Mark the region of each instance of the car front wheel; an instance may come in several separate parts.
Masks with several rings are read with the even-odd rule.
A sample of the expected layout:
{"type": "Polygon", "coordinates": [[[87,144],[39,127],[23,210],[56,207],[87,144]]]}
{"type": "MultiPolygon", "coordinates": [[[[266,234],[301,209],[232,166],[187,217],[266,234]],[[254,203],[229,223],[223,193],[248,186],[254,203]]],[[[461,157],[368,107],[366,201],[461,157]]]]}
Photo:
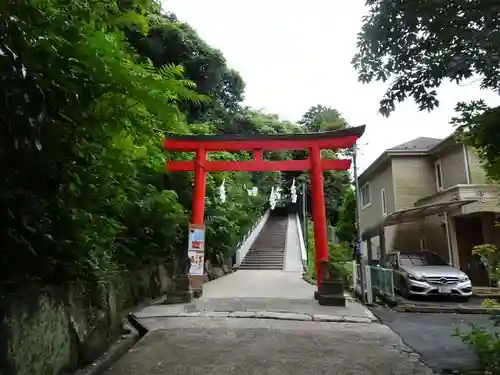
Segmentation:
{"type": "Polygon", "coordinates": [[[402,296],[407,299],[410,299],[411,297],[410,291],[405,281],[403,280],[401,283],[400,287],[400,291],[402,296]]]}

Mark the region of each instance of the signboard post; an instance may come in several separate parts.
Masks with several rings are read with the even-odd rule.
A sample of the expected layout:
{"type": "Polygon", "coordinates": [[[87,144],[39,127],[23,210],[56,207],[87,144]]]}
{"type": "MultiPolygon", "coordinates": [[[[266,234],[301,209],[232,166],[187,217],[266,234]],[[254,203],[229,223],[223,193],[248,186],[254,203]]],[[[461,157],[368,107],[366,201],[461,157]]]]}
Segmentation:
{"type": "Polygon", "coordinates": [[[199,251],[204,252],[205,248],[204,246],[205,242],[205,226],[202,224],[190,224],[189,227],[188,250],[189,251],[199,251]]]}
{"type": "Polygon", "coordinates": [[[195,251],[188,251],[188,255],[190,262],[190,267],[189,274],[192,276],[203,276],[204,272],[204,254],[203,252],[195,251]]]}
{"type": "Polygon", "coordinates": [[[188,255],[190,262],[190,267],[189,274],[192,276],[203,276],[204,272],[205,233],[205,226],[202,224],[190,224],[189,227],[188,250],[188,255]]]}

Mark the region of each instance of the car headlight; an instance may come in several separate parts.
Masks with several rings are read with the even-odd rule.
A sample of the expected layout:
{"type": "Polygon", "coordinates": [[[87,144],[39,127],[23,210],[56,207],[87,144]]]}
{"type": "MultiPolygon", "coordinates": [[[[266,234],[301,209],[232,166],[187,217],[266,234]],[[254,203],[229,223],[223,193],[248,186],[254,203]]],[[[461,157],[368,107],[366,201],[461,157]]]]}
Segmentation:
{"type": "Polygon", "coordinates": [[[459,277],[459,282],[465,282],[469,281],[469,277],[467,275],[463,275],[459,277]]]}
{"type": "Polygon", "coordinates": [[[408,278],[413,280],[420,281],[425,281],[423,277],[411,274],[408,274],[408,278]]]}

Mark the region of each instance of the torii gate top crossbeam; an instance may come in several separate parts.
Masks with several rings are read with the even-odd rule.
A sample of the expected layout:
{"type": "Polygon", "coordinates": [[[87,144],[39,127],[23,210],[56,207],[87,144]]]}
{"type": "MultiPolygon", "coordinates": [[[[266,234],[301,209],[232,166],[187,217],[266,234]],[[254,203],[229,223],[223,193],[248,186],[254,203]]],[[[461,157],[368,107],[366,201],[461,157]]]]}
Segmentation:
{"type": "Polygon", "coordinates": [[[295,134],[278,134],[274,135],[260,134],[210,135],[179,135],[167,133],[165,135],[164,147],[168,150],[175,151],[193,152],[199,149],[203,149],[207,151],[250,151],[259,149],[262,150],[292,150],[307,149],[311,147],[317,147],[320,149],[334,149],[349,148],[353,146],[358,138],[364,133],[365,126],[360,126],[334,131],[330,131],[313,133],[295,134]]]}

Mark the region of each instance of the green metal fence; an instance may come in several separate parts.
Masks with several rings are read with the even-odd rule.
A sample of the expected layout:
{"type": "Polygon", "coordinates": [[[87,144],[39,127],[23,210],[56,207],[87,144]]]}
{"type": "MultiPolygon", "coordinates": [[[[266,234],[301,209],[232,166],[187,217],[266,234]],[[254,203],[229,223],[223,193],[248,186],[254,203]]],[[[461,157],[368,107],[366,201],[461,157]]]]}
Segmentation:
{"type": "Polygon", "coordinates": [[[384,298],[390,301],[395,301],[396,299],[394,290],[393,271],[392,269],[387,269],[382,267],[376,266],[371,266],[370,268],[371,282],[374,295],[383,299],[384,298]]]}

